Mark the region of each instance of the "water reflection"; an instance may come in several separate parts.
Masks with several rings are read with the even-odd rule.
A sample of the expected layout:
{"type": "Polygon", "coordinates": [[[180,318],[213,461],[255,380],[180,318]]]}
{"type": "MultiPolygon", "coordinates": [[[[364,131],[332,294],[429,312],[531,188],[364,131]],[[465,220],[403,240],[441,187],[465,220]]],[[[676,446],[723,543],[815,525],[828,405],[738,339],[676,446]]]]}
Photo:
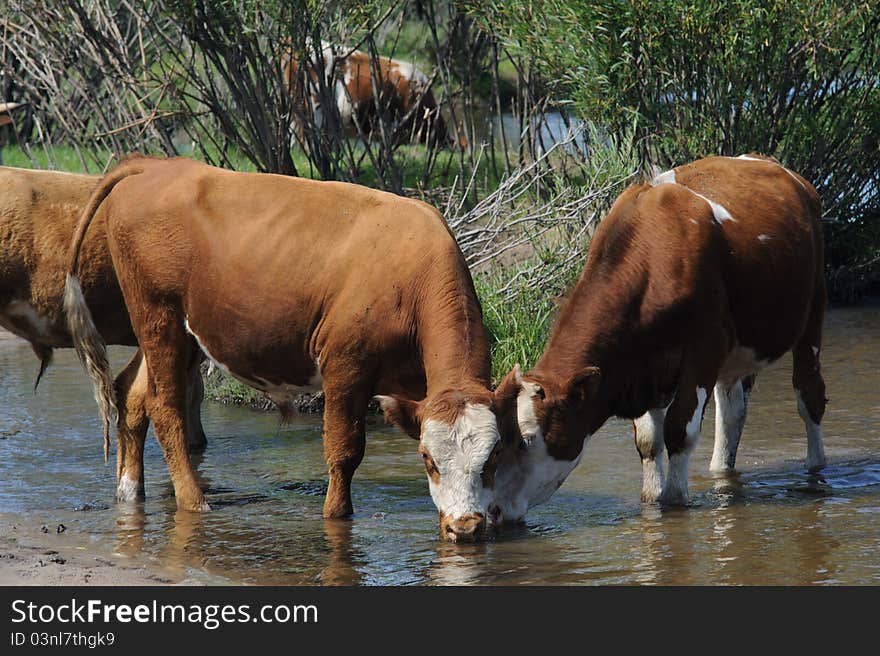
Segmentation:
{"type": "Polygon", "coordinates": [[[363,576],[355,566],[355,562],[363,557],[352,548],[352,536],[353,522],[345,520],[324,520],[324,527],[326,542],[329,549],[329,556],[318,577],[318,581],[324,585],[345,586],[360,585],[363,581],[363,576]]]}

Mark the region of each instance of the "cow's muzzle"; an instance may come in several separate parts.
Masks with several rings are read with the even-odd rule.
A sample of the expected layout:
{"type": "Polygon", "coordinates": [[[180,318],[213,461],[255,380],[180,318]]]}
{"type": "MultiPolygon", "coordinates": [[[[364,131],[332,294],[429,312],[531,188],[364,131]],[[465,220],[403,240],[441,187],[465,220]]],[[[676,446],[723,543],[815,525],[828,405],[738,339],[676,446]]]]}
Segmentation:
{"type": "Polygon", "coordinates": [[[443,539],[455,542],[473,542],[481,540],[485,537],[487,524],[485,516],[481,513],[474,513],[464,515],[458,518],[453,519],[441,514],[440,522],[441,534],[443,539]]]}

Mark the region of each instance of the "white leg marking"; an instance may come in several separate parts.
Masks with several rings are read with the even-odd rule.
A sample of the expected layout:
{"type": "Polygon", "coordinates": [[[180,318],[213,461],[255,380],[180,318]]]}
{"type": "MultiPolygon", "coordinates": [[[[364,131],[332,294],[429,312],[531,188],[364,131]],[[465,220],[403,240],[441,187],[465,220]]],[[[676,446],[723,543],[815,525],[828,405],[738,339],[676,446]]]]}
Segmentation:
{"type": "Polygon", "coordinates": [[[801,392],[797,389],[798,412],[805,425],[807,437],[807,451],[806,466],[809,471],[817,471],[823,468],[826,463],[822,433],[822,429],[820,425],[814,422],[810,416],[801,392]]]}
{"type": "Polygon", "coordinates": [[[117,500],[121,502],[130,502],[138,499],[139,489],[139,483],[136,481],[123,474],[118,483],[116,495],[117,500]]]}
{"type": "Polygon", "coordinates": [[[716,407],[715,438],[713,454],[710,466],[710,472],[722,472],[734,470],[737,451],[746,417],[748,396],[744,391],[741,380],[738,380],[728,387],[719,381],[714,388],[714,395],[716,407]]]}
{"type": "Polygon", "coordinates": [[[662,464],[662,457],[664,449],[663,434],[663,425],[666,413],[665,409],[653,409],[634,420],[636,435],[636,443],[641,457],[643,481],[641,496],[643,502],[655,502],[660,496],[664,482],[664,474],[662,464]],[[651,456],[652,449],[655,454],[651,456]]]}
{"type": "Polygon", "coordinates": [[[766,234],[760,234],[757,238],[759,242],[764,243],[770,240],[772,238],[768,235],[766,234]]]}
{"type": "Polygon", "coordinates": [[[693,416],[686,426],[685,450],[670,456],[669,461],[668,476],[660,499],[662,503],[673,505],[685,505],[689,502],[688,489],[688,464],[690,456],[696,445],[698,438],[703,414],[703,410],[707,397],[707,390],[698,386],[696,390],[697,404],[693,416]]]}

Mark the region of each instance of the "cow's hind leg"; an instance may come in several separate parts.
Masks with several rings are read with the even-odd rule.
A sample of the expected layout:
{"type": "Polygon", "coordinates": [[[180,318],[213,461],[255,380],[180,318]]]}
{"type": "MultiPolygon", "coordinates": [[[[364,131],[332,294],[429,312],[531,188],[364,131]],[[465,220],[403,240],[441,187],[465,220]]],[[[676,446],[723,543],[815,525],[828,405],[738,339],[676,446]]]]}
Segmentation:
{"type": "Polygon", "coordinates": [[[172,478],[178,509],[197,512],[210,509],[206,502],[190,460],[186,440],[187,416],[187,382],[192,361],[199,357],[197,347],[191,337],[186,334],[182,319],[170,310],[153,306],[147,309],[150,320],[145,330],[138,337],[147,362],[149,379],[147,401],[148,413],[153,422],[157,439],[163,451],[172,478]]]}
{"type": "Polygon", "coordinates": [[[813,311],[804,334],[793,350],[793,384],[797,397],[798,412],[805,425],[807,437],[807,451],[806,466],[809,471],[817,471],[823,468],[826,463],[821,425],[827,401],[825,394],[825,384],[820,371],[819,353],[821,346],[821,326],[825,308],[820,302],[819,309],[813,311]]]}
{"type": "Polygon", "coordinates": [[[662,464],[662,457],[664,449],[663,429],[666,411],[662,408],[656,408],[633,420],[636,446],[641,458],[642,466],[642,501],[649,502],[656,502],[661,494],[664,482],[664,476],[662,464]]]}
{"type": "Polygon", "coordinates": [[[146,410],[147,380],[147,367],[140,349],[115,379],[115,388],[118,404],[117,443],[117,484],[116,497],[118,501],[127,502],[144,499],[144,483],[143,456],[145,440],[149,422],[146,410]]]}
{"type": "Polygon", "coordinates": [[[342,388],[331,385],[325,377],[324,444],[324,453],[329,473],[329,483],[322,514],[326,518],[341,518],[350,516],[353,512],[351,497],[351,482],[355,471],[362,460],[365,449],[365,421],[368,399],[363,390],[349,385],[342,388]]]}
{"type": "Polygon", "coordinates": [[[720,381],[715,385],[714,394],[716,407],[715,438],[713,453],[710,465],[710,471],[720,473],[734,471],[737,452],[746,419],[749,398],[755,378],[754,374],[745,377],[730,384],[726,384],[720,381]]]}

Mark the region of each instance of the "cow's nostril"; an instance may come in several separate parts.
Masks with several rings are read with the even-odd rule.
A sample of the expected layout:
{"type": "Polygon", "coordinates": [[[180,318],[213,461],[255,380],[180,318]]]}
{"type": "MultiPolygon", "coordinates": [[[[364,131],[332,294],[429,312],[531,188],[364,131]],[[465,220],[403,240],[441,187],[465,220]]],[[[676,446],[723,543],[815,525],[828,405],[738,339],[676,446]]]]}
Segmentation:
{"type": "Polygon", "coordinates": [[[491,504],[488,509],[489,514],[490,518],[493,522],[497,522],[501,515],[501,511],[499,507],[495,504],[491,504]]]}

